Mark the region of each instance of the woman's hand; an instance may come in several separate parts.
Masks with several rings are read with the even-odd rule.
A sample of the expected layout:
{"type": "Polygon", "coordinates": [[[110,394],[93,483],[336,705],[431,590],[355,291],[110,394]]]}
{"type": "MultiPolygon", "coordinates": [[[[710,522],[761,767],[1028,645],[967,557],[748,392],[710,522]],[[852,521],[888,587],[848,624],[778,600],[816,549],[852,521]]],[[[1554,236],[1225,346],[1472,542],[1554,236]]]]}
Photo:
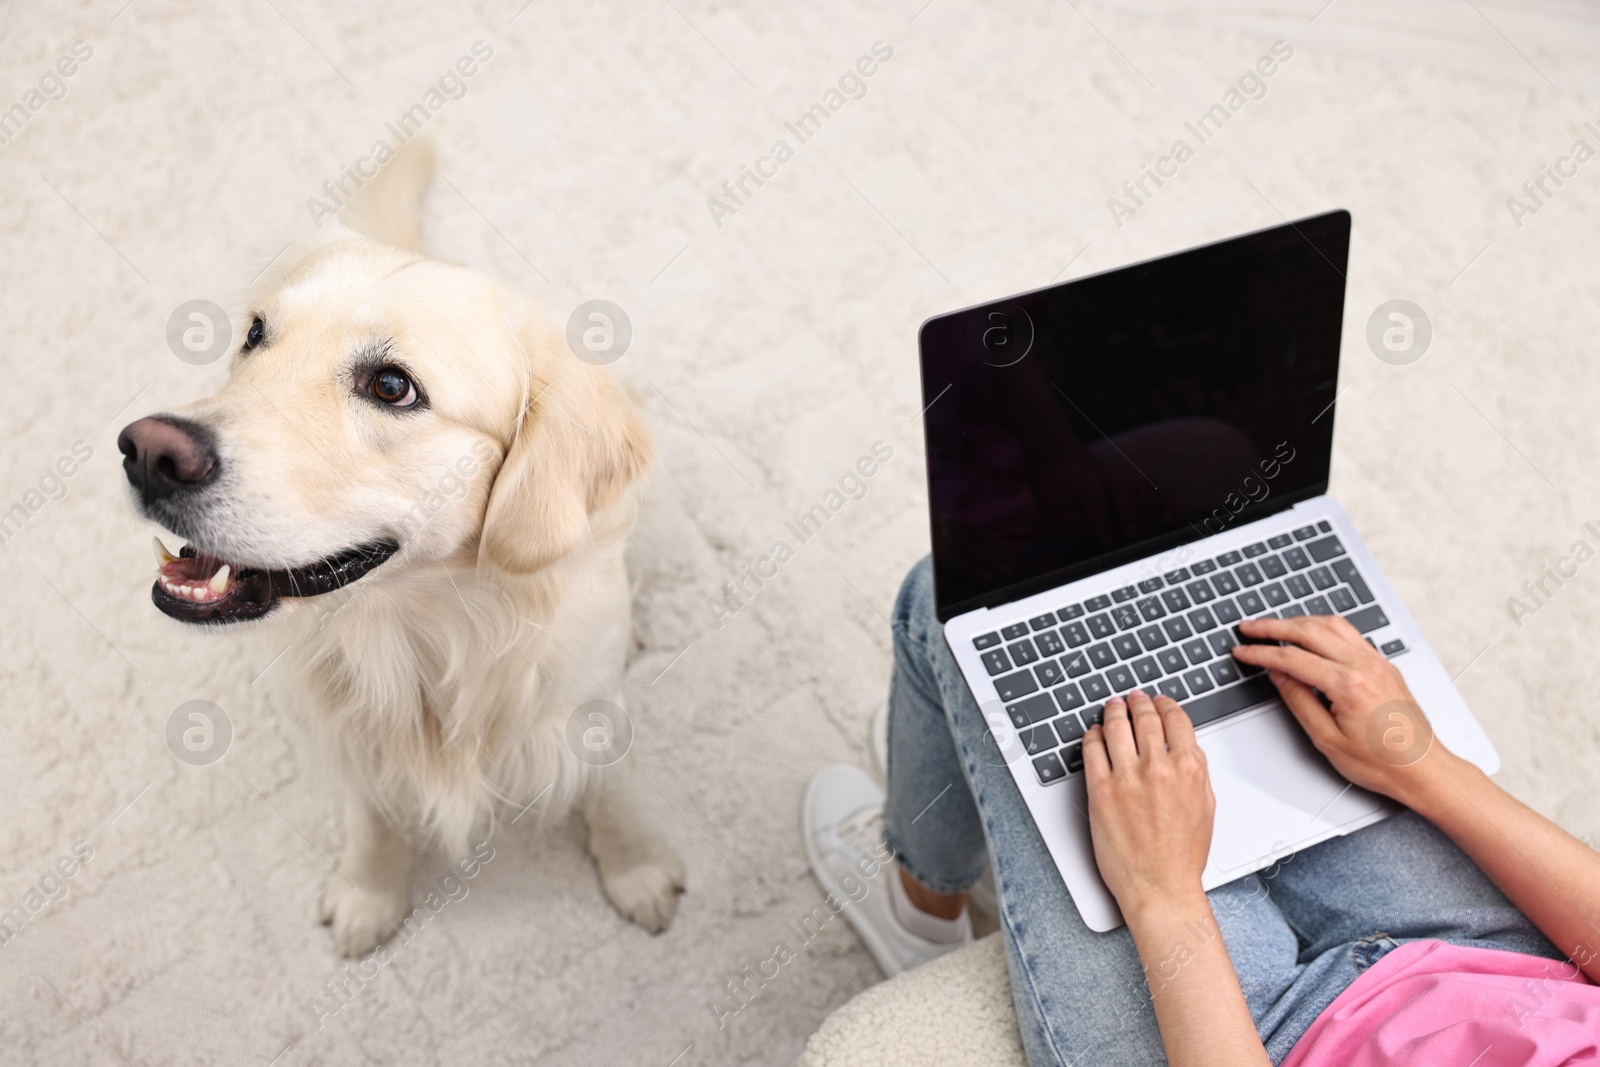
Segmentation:
{"type": "Polygon", "coordinates": [[[1093,846],[1101,876],[1130,921],[1142,911],[1205,900],[1200,879],[1209,852],[1215,806],[1204,753],[1199,748],[1190,719],[1177,703],[1162,695],[1154,702],[1138,689],[1125,701],[1115,697],[1104,706],[1103,723],[1090,728],[1082,745],[1093,846]]]}
{"type": "Polygon", "coordinates": [[[1266,668],[1283,699],[1316,747],[1348,781],[1413,807],[1438,786],[1458,760],[1435,739],[1425,715],[1410,692],[1401,673],[1343,617],[1315,616],[1290,619],[1258,619],[1242,621],[1239,628],[1249,637],[1289,643],[1236,645],[1232,653],[1242,662],[1266,668]]]}

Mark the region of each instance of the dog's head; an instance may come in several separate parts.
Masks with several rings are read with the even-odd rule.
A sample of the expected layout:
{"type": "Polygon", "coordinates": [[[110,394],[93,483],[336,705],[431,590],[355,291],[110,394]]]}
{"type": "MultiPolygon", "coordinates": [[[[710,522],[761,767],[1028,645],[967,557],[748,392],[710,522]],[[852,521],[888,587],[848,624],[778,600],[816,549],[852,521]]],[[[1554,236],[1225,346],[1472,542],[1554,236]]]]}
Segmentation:
{"type": "Polygon", "coordinates": [[[185,622],[222,623],[263,617],[284,599],[329,593],[374,571],[469,559],[515,574],[532,572],[560,559],[588,536],[591,514],[615,502],[647,464],[651,448],[639,414],[608,373],[569,354],[528,300],[481,273],[352,235],[314,252],[258,300],[225,387],[208,399],[128,425],[117,440],[140,510],[189,542],[177,559],[158,546],[160,572],[151,595],[162,612],[185,622]]]}

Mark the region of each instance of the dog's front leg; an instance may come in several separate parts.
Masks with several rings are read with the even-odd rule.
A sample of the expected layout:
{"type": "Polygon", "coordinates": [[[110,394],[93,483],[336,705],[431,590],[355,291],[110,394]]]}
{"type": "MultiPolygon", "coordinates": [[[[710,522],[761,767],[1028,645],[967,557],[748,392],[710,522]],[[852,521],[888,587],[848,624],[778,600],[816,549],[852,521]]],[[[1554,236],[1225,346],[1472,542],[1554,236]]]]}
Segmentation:
{"type": "Polygon", "coordinates": [[[331,926],[335,944],[345,956],[357,957],[365,954],[395,933],[409,906],[409,880],[413,857],[411,848],[374,806],[367,799],[351,794],[344,805],[346,842],[338,867],[328,881],[321,903],[321,921],[331,926]]]}
{"type": "Polygon", "coordinates": [[[589,850],[595,859],[605,892],[615,907],[627,918],[656,934],[670,925],[677,906],[677,894],[684,889],[685,875],[681,859],[668,843],[650,807],[643,803],[634,771],[625,761],[599,769],[590,779],[585,791],[583,809],[589,832],[589,850]]]}

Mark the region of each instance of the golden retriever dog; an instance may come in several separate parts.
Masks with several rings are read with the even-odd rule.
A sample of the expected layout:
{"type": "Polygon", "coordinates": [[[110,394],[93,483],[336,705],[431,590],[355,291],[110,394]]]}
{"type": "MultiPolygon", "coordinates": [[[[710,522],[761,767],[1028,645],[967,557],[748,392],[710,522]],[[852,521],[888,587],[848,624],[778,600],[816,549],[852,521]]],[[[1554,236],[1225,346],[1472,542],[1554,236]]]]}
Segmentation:
{"type": "Polygon", "coordinates": [[[345,848],[322,896],[321,913],[342,953],[363,955],[393,933],[410,909],[408,882],[415,849],[436,842],[460,856],[472,835],[537,797],[542,817],[581,806],[603,888],[621,914],[654,932],[670,924],[685,875],[633,780],[632,760],[599,758],[622,717],[579,709],[617,707],[632,631],[624,546],[635,520],[639,482],[653,452],[641,413],[606,369],[578,359],[532,300],[489,276],[423,255],[417,237],[419,205],[433,168],[431,148],[414,141],[359,191],[324,241],[262,284],[224,387],[210,398],[127,425],[118,442],[139,510],[187,542],[176,557],[159,540],[155,606],[184,624],[217,625],[260,620],[289,628],[298,713],[345,794],[345,848]]]}

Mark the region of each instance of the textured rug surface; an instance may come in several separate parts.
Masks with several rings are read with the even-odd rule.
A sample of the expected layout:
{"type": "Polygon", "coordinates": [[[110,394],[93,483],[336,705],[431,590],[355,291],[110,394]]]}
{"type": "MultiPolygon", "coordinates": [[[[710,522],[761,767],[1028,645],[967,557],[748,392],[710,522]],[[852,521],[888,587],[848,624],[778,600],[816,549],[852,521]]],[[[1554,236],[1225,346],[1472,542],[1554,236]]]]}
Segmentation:
{"type": "MultiPolygon", "coordinates": [[[[0,215],[5,271],[0,296],[0,708],[0,914],[0,1064],[633,1063],[667,1065],[791,1063],[823,1018],[881,976],[840,918],[802,933],[821,900],[800,848],[797,805],[809,773],[829,760],[867,762],[867,721],[888,676],[888,613],[900,576],[927,548],[914,339],[927,315],[1342,206],[1355,215],[1332,484],[1504,756],[1503,784],[1577,833],[1600,841],[1592,788],[1600,749],[1592,634],[1600,616],[1600,563],[1574,561],[1575,541],[1600,550],[1596,428],[1600,139],[1600,16],[1581,2],[1250,2],[735,4],[698,0],[194,5],[161,0],[8,4],[0,33],[0,215]],[[525,818],[496,837],[494,860],[446,892],[430,923],[383,967],[346,965],[316,922],[316,900],[342,832],[294,729],[281,650],[264,637],[184,631],[151,607],[150,527],[131,514],[113,441],[120,425],[215,389],[224,365],[180,361],[166,339],[173,311],[197,299],[241,313],[240,293],[292,243],[310,239],[345,168],[359,168],[408,116],[437,138],[441,164],[422,225],[433,252],[508,277],[564,319],[584,300],[610,299],[627,312],[633,341],[615,368],[642,396],[662,451],[633,555],[640,647],[629,676],[638,760],[691,872],[676,924],[659,938],[624,923],[604,902],[576,825],[525,818]],[[1365,340],[1370,316],[1397,298],[1424,309],[1433,338],[1408,366],[1380,360],[1365,340]],[[188,701],[210,701],[226,718],[225,754],[207,765],[178,759],[168,724],[188,701]],[[1185,137],[1194,153],[1163,186],[1127,189],[1185,137]],[[802,544],[785,524],[815,504],[833,505],[823,530],[802,544]],[[860,489],[840,481],[876,446],[891,456],[860,489]],[[1184,125],[1221,103],[1230,118],[1201,145],[1184,125]],[[723,590],[749,569],[773,575],[732,607],[723,590]],[[1272,76],[1240,84],[1283,41],[1272,76]]],[[[450,858],[431,855],[417,871],[417,896],[440,886],[450,858]]]]}

